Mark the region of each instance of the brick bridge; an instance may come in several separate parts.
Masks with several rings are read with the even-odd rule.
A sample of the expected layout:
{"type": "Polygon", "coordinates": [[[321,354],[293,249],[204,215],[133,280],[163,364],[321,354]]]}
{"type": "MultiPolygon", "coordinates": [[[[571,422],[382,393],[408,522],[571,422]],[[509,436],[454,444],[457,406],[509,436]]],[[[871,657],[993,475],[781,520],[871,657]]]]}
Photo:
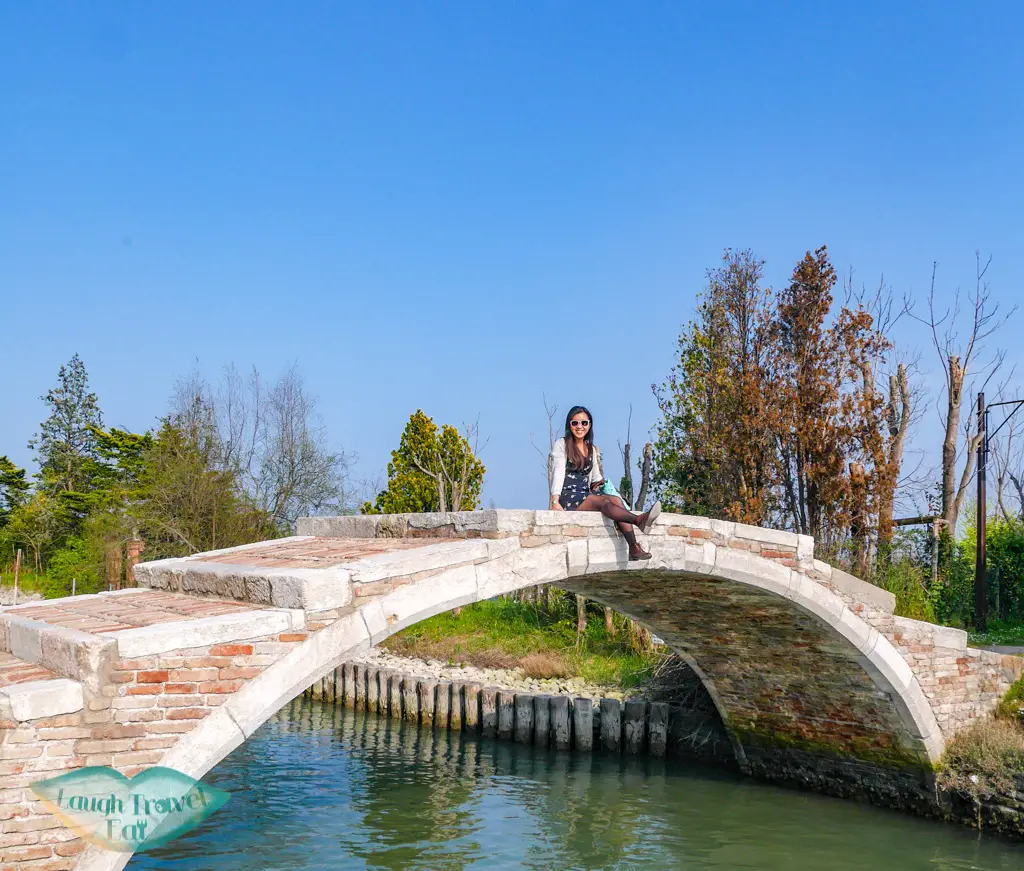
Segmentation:
{"type": "Polygon", "coordinates": [[[239,745],[276,711],[346,659],[429,616],[528,586],[552,582],[625,613],[660,636],[693,667],[719,710],[740,768],[748,773],[898,804],[907,793],[926,794],[929,770],[953,732],[990,711],[1019,672],[1019,659],[967,648],[964,632],[894,616],[891,595],[814,559],[812,538],[698,517],[663,515],[648,539],[653,560],[628,563],[624,542],[600,514],[539,511],[485,511],[464,513],[303,519],[295,537],[135,566],[138,589],[29,604],[0,610],[0,869],[118,869],[128,856],[87,846],[35,801],[28,784],[83,765],[110,765],[129,776],[157,763],[199,778],[239,745]]]}

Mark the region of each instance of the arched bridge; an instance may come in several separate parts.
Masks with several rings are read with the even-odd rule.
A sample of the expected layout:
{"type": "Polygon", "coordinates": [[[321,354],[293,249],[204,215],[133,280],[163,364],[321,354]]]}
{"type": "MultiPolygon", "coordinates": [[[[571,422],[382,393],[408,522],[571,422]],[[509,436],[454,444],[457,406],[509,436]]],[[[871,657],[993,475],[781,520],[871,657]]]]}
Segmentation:
{"type": "Polygon", "coordinates": [[[967,648],[965,632],[894,616],[892,595],[815,560],[809,537],[698,517],[663,515],[647,540],[653,559],[628,563],[624,541],[599,513],[495,511],[305,519],[294,537],[136,566],[138,589],[17,606],[0,612],[0,868],[109,869],[122,867],[128,857],[87,847],[35,801],[28,784],[76,767],[109,764],[129,776],[157,763],[199,778],[286,703],[343,662],[408,625],[455,607],[541,583],[553,583],[626,613],[667,642],[696,671],[719,710],[740,767],[749,773],[884,800],[920,790],[949,737],[973,719],[988,714],[1019,672],[1019,659],[967,648]]]}

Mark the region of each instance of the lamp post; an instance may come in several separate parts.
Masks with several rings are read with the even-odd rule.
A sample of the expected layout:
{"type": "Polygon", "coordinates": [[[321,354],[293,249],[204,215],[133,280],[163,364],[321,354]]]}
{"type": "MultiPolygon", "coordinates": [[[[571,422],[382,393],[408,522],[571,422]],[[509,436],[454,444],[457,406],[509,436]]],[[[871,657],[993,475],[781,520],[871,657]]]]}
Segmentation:
{"type": "Polygon", "coordinates": [[[983,392],[978,393],[978,427],[979,437],[977,464],[977,532],[975,588],[975,627],[977,632],[984,634],[987,630],[987,584],[986,523],[987,519],[986,464],[990,441],[1024,403],[1024,398],[994,403],[986,406],[983,392]],[[988,415],[991,409],[1003,406],[1013,406],[994,431],[990,433],[988,427],[988,415]]]}

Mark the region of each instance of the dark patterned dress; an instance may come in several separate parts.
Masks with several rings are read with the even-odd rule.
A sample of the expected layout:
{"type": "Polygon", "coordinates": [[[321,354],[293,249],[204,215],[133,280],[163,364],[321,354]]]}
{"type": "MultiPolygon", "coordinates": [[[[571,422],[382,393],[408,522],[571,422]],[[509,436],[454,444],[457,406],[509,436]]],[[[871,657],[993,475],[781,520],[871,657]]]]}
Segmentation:
{"type": "Polygon", "coordinates": [[[589,479],[593,464],[593,457],[594,451],[592,447],[583,467],[578,469],[567,457],[565,475],[559,501],[564,510],[577,510],[582,502],[591,494],[589,479]]]}

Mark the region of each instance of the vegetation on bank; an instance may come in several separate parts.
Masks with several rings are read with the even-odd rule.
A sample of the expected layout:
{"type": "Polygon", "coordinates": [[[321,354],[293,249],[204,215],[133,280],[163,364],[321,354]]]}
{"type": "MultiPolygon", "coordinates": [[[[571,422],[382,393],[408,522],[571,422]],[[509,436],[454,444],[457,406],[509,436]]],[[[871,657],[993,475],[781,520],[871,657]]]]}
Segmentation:
{"type": "MultiPolygon", "coordinates": [[[[975,613],[975,574],[976,526],[971,516],[964,522],[962,534],[955,540],[948,538],[940,542],[943,552],[938,563],[937,577],[933,579],[929,539],[923,532],[900,532],[894,539],[893,546],[869,578],[896,596],[895,611],[897,615],[968,629],[973,626],[975,613]]],[[[1024,645],[1024,521],[1014,515],[989,519],[986,538],[989,628],[986,634],[970,633],[970,643],[975,646],[1002,645],[1024,645]]],[[[828,553],[820,558],[828,560],[828,553]]]]}
{"type": "Polygon", "coordinates": [[[652,643],[648,635],[620,615],[611,615],[611,632],[604,610],[591,602],[587,607],[586,626],[579,632],[577,605],[572,595],[552,590],[537,601],[502,597],[478,603],[425,620],[389,638],[385,645],[394,654],[486,668],[522,668],[525,676],[539,678],[583,678],[586,682],[625,689],[639,685],[649,679],[666,656],[665,648],[652,643]]]}
{"type": "Polygon", "coordinates": [[[1006,794],[1015,788],[1015,782],[1024,777],[1024,676],[1022,676],[1004,696],[992,717],[982,720],[958,733],[948,744],[938,771],[937,779],[940,786],[967,794],[979,799],[1006,794]]]}

